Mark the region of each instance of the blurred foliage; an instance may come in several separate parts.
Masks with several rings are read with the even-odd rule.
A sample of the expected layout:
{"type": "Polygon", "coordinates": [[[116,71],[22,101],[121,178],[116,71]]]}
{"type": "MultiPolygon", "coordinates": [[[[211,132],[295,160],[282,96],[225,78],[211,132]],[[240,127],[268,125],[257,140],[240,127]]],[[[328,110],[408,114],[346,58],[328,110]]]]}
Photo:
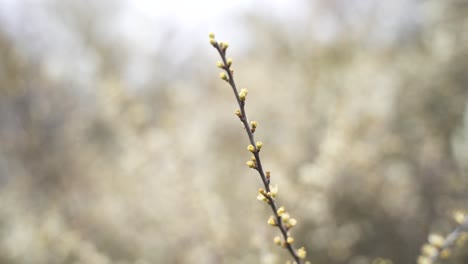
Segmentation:
{"type": "MultiPolygon", "coordinates": [[[[254,202],[260,182],[244,165],[249,156],[241,127],[232,113],[235,103],[230,90],[220,81],[214,65],[216,55],[209,45],[192,47],[164,23],[156,29],[163,37],[151,48],[142,48],[114,29],[125,6],[122,1],[72,2],[44,1],[42,5],[25,7],[17,17],[28,18],[12,29],[3,12],[0,24],[0,263],[284,263],[288,254],[276,248],[272,240],[277,231],[267,226],[268,210],[263,204],[254,202]]],[[[450,213],[457,209],[468,210],[468,45],[468,5],[466,1],[414,1],[414,9],[401,16],[415,19],[382,36],[377,0],[368,13],[357,12],[345,1],[317,1],[303,12],[308,14],[299,27],[251,11],[242,17],[251,45],[234,57],[237,82],[249,88],[248,110],[251,119],[259,122],[257,137],[264,142],[264,163],[280,189],[279,198],[299,222],[293,233],[299,245],[306,245],[312,263],[370,264],[376,257],[390,259],[395,263],[414,263],[430,232],[445,234],[456,228],[450,213]],[[321,15],[335,27],[334,37],[320,39],[310,32],[321,27],[321,15]]],[[[448,263],[467,263],[468,255],[461,249],[448,263]]],[[[232,49],[236,50],[236,39],[229,39],[232,49]]]]}

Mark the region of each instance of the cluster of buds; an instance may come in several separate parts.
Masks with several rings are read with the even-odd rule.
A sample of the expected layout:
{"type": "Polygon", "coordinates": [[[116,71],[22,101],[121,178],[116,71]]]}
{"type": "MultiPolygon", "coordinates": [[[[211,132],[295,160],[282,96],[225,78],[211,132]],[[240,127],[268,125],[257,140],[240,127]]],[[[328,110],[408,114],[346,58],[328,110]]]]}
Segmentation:
{"type": "Polygon", "coordinates": [[[432,260],[435,255],[440,254],[440,258],[445,258],[449,257],[450,253],[451,253],[449,249],[443,249],[443,246],[445,242],[445,238],[442,236],[438,234],[430,234],[428,237],[428,243],[424,244],[421,249],[421,254],[418,258],[418,264],[433,264],[432,260]]]}
{"type": "Polygon", "coordinates": [[[282,218],[281,219],[285,226],[287,230],[291,229],[292,227],[296,226],[297,222],[297,220],[293,218],[291,218],[290,214],[285,211],[285,207],[283,206],[281,206],[277,211],[278,216],[282,218]]]}
{"type": "Polygon", "coordinates": [[[226,50],[229,46],[230,45],[226,42],[220,42],[218,43],[215,38],[215,34],[212,32],[210,32],[209,35],[209,40],[210,44],[214,46],[215,48],[217,44],[218,46],[219,44],[219,47],[223,50],[221,51],[226,51],[226,50]]]}
{"type": "MultiPolygon", "coordinates": [[[[215,38],[215,34],[211,32],[210,34],[209,32],[209,39],[210,43],[213,47],[217,48],[219,47],[224,54],[229,45],[227,42],[217,42],[215,38]]],[[[230,69],[230,68],[232,64],[232,58],[228,58],[224,64],[222,61],[217,61],[216,66],[221,69],[222,69],[229,71],[232,75],[233,71],[234,70],[230,69]]],[[[225,71],[220,73],[220,78],[225,81],[229,83],[229,78],[225,71]]]]}
{"type": "MultiPolygon", "coordinates": [[[[286,210],[284,206],[282,206],[277,209],[276,216],[270,216],[268,223],[269,224],[273,226],[282,225],[286,228],[287,231],[293,227],[297,225],[297,220],[293,218],[291,218],[290,214],[286,212],[286,210]]],[[[294,242],[294,238],[290,236],[288,231],[288,234],[288,235],[284,241],[278,236],[274,238],[274,243],[281,246],[285,247],[289,244],[295,243],[294,242]]],[[[301,248],[296,252],[299,257],[299,258],[304,259],[306,256],[306,252],[304,248],[301,248]]],[[[267,194],[263,194],[260,192],[264,197],[268,197],[267,194]]]]}
{"type": "Polygon", "coordinates": [[[273,186],[270,185],[269,187],[269,191],[268,192],[263,189],[264,188],[259,188],[259,193],[257,197],[257,200],[266,201],[264,202],[270,203],[270,200],[273,200],[276,196],[278,192],[278,187],[277,185],[273,186]]]}
{"type": "MultiPolygon", "coordinates": [[[[257,161],[255,157],[256,156],[251,156],[251,159],[248,161],[246,163],[248,167],[253,169],[257,169],[257,161]]],[[[248,146],[252,146],[252,147],[254,146],[250,145],[248,146]]]]}
{"type": "MultiPolygon", "coordinates": [[[[255,146],[251,144],[248,145],[247,148],[248,151],[254,154],[254,156],[251,156],[251,159],[248,161],[246,163],[248,167],[253,169],[257,169],[257,162],[256,157],[255,159],[255,154],[259,152],[263,145],[263,143],[259,141],[259,142],[256,143],[256,146],[255,146]]],[[[238,116],[241,116],[240,112],[238,116]]],[[[236,115],[238,114],[236,111],[236,115]]]]}
{"type": "MultiPolygon", "coordinates": [[[[291,244],[295,241],[294,240],[292,237],[288,237],[285,242],[278,236],[276,236],[273,240],[275,244],[279,246],[286,247],[287,244],[291,244]]],[[[307,255],[307,252],[304,247],[302,247],[297,250],[296,251],[297,256],[301,259],[305,259],[307,255]]],[[[305,262],[308,263],[310,262],[305,262]]]]}
{"type": "Polygon", "coordinates": [[[453,232],[447,236],[447,238],[437,234],[430,234],[428,237],[428,242],[422,246],[421,250],[421,254],[418,258],[418,264],[433,264],[435,260],[440,259],[447,259],[452,255],[451,248],[455,245],[458,247],[462,247],[468,239],[467,226],[468,221],[466,213],[459,211],[455,211],[453,214],[453,219],[461,226],[453,232]]]}
{"type": "Polygon", "coordinates": [[[255,154],[256,153],[260,151],[263,145],[263,143],[259,141],[258,141],[254,147],[252,144],[249,144],[247,147],[247,149],[248,151],[255,154]]]}

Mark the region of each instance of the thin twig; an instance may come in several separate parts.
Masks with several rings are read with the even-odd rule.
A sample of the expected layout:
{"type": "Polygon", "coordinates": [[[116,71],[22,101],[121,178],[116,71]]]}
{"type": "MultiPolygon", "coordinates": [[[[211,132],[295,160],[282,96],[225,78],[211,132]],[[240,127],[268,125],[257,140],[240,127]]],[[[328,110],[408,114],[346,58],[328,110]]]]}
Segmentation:
{"type": "Polygon", "coordinates": [[[465,217],[465,218],[458,227],[447,236],[444,242],[440,247],[434,254],[430,256],[430,263],[435,263],[440,259],[442,251],[452,248],[460,237],[464,232],[468,231],[468,216],[465,217]]]}
{"type": "MultiPolygon", "coordinates": [[[[255,142],[254,133],[251,129],[245,109],[245,101],[240,98],[238,89],[234,80],[231,64],[226,57],[226,50],[227,46],[224,46],[213,39],[211,43],[216,49],[221,57],[223,65],[220,67],[227,73],[227,79],[225,79],[230,85],[239,106],[240,113],[239,117],[244,126],[246,132],[250,143],[254,148],[252,152],[255,158],[256,165],[253,169],[257,170],[263,183],[266,193],[271,193],[270,184],[270,180],[267,176],[263,168],[258,148],[255,142]]],[[[303,262],[292,243],[287,242],[290,237],[288,233],[288,227],[283,223],[281,215],[278,212],[278,206],[274,198],[269,195],[265,195],[265,197],[272,210],[276,222],[275,224],[280,230],[284,239],[283,245],[285,246],[291,255],[298,264],[302,264],[303,262]]]]}

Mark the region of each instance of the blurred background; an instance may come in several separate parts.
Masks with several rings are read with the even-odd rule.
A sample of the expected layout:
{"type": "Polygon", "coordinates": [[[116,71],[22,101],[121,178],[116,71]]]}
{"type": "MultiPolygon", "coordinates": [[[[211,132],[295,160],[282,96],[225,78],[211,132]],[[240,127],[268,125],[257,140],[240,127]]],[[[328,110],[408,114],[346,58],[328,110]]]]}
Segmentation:
{"type": "MultiPolygon", "coordinates": [[[[271,209],[255,199],[261,182],[257,174],[246,167],[248,140],[233,111],[237,108],[231,89],[219,78],[218,55],[208,42],[208,32],[215,31],[217,40],[228,41],[239,87],[249,89],[247,108],[250,119],[260,122],[255,137],[263,142],[263,163],[272,173],[272,184],[279,184],[279,200],[299,223],[292,232],[299,246],[305,245],[312,263],[372,264],[379,258],[391,259],[395,263],[414,263],[429,233],[447,234],[457,226],[451,216],[453,210],[468,210],[468,2],[464,0],[414,0],[374,1],[370,0],[250,1],[145,1],[115,0],[84,1],[54,0],[0,0],[0,263],[146,264],[156,263],[284,263],[290,256],[271,241],[279,232],[266,224],[271,209]]],[[[448,263],[468,263],[467,248],[456,250],[448,263]]]]}

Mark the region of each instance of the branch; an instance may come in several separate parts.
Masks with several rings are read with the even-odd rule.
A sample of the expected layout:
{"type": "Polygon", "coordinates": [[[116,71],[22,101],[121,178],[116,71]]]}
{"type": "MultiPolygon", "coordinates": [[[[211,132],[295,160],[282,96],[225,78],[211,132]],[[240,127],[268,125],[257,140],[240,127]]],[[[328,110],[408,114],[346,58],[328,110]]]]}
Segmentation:
{"type": "Polygon", "coordinates": [[[270,171],[264,171],[261,160],[260,153],[263,143],[261,142],[255,142],[254,133],[258,125],[256,121],[249,122],[245,108],[245,102],[248,91],[245,89],[238,90],[233,76],[234,72],[231,67],[232,63],[232,59],[226,57],[226,51],[229,45],[225,42],[217,42],[213,33],[210,33],[210,42],[217,51],[221,57],[222,61],[218,61],[217,66],[225,71],[220,73],[220,78],[228,82],[232,89],[239,107],[235,112],[244,126],[246,132],[250,143],[247,148],[253,155],[247,163],[247,166],[257,171],[263,183],[263,188],[259,188],[259,194],[258,199],[267,202],[272,210],[273,214],[268,221],[268,224],[278,227],[281,233],[283,238],[275,237],[274,242],[286,248],[297,264],[302,264],[306,256],[306,252],[303,247],[297,250],[293,245],[294,239],[290,236],[289,231],[292,227],[296,225],[297,221],[286,212],[284,206],[278,207],[275,197],[277,193],[278,189],[270,185],[270,171]]]}

